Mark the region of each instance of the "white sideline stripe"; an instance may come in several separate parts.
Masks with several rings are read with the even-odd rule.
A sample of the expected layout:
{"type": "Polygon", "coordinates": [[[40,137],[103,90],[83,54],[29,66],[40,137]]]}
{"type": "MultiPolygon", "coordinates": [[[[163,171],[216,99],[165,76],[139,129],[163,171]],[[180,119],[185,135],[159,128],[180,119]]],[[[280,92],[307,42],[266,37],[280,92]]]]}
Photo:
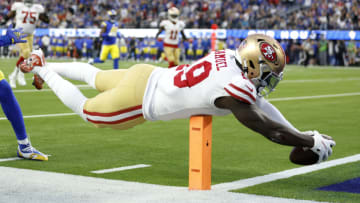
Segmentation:
{"type": "Polygon", "coordinates": [[[92,171],[91,172],[91,173],[100,174],[115,172],[127,170],[129,170],[141,168],[151,167],[151,165],[143,164],[137,164],[139,165],[135,165],[122,167],[107,169],[92,171]]]}
{"type": "Polygon", "coordinates": [[[360,95],[360,92],[353,92],[355,93],[350,93],[336,94],[326,95],[308,96],[292,97],[278,98],[268,99],[268,101],[281,101],[298,100],[315,99],[324,98],[337,97],[354,96],[360,95]]]}
{"type": "MultiPolygon", "coordinates": [[[[338,94],[326,95],[310,96],[292,97],[279,98],[267,99],[270,101],[282,101],[297,100],[316,99],[323,98],[338,97],[351,96],[355,96],[360,95],[360,92],[356,92],[352,93],[348,93],[338,94]]],[[[32,118],[49,117],[54,117],[67,116],[78,115],[74,113],[59,113],[57,114],[53,114],[37,115],[23,116],[23,118],[32,118]]],[[[3,120],[7,120],[7,118],[5,117],[0,117],[0,121],[3,120]]]]}
{"type": "Polygon", "coordinates": [[[108,202],[155,203],[160,202],[183,203],[216,203],[220,202],[227,203],[300,203],[314,203],[314,201],[300,200],[291,199],[248,194],[243,194],[217,190],[199,191],[189,191],[187,187],[167,186],[125,181],[82,176],[51,172],[39,171],[28,169],[20,169],[0,166],[0,178],[1,182],[0,189],[0,202],[30,202],[44,203],[83,202],[89,203],[108,202]]]}
{"type": "Polygon", "coordinates": [[[12,158],[4,158],[0,159],[0,162],[4,162],[17,160],[21,160],[23,159],[18,157],[14,157],[12,158]]]}
{"type": "Polygon", "coordinates": [[[212,188],[218,190],[227,190],[225,191],[236,189],[240,189],[256,185],[265,183],[270,182],[281,179],[289,178],[293,176],[300,175],[308,173],[315,171],[332,167],[353,162],[360,161],[360,154],[355,154],[357,155],[350,156],[343,158],[333,160],[314,165],[301,167],[287,170],[283,171],[255,177],[246,179],[244,179],[232,182],[217,184],[218,185],[213,185],[212,188]]]}

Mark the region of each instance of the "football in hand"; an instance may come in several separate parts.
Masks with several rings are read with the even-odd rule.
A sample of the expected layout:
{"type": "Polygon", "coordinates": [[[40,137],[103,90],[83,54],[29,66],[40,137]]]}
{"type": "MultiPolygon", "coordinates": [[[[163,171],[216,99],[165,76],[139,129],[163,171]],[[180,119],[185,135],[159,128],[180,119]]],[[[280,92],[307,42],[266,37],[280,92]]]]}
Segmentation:
{"type": "Polygon", "coordinates": [[[301,165],[309,165],[317,163],[318,159],[319,159],[319,155],[309,149],[304,150],[303,147],[294,147],[290,154],[290,161],[293,163],[301,165]]]}

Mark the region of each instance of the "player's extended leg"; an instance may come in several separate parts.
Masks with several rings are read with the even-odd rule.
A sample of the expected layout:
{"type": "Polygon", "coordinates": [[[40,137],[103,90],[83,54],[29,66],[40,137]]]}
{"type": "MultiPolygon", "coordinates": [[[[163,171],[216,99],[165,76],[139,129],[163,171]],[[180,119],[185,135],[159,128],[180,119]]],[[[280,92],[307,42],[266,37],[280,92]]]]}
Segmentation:
{"type": "Polygon", "coordinates": [[[0,70],[0,102],[3,110],[6,116],[10,122],[12,126],[18,141],[18,156],[23,158],[37,160],[41,160],[45,161],[49,158],[44,154],[38,151],[32,147],[27,135],[24,122],[22,113],[19,105],[12,91],[10,86],[4,78],[4,76],[0,70]]]}
{"type": "Polygon", "coordinates": [[[47,68],[51,69],[61,76],[74,80],[82,81],[87,83],[87,84],[101,92],[114,88],[124,76],[127,69],[113,70],[109,70],[103,71],[90,64],[78,62],[73,62],[69,63],[47,63],[47,68]]]}
{"type": "Polygon", "coordinates": [[[169,66],[167,67],[170,68],[171,68],[175,66],[174,61],[174,54],[173,49],[175,48],[168,47],[164,47],[164,51],[168,61],[169,66]]]}
{"type": "Polygon", "coordinates": [[[110,49],[111,47],[107,45],[103,45],[100,53],[100,57],[99,58],[91,59],[87,62],[90,64],[97,63],[104,63],[107,58],[110,51],[110,49]]]}
{"type": "Polygon", "coordinates": [[[77,87],[68,81],[64,79],[53,70],[45,66],[45,61],[41,60],[42,55],[43,57],[42,51],[37,50],[32,53],[31,58],[37,58],[31,61],[37,61],[33,64],[29,64],[23,63],[20,67],[23,72],[27,72],[31,71],[41,77],[53,91],[62,102],[68,107],[76,113],[85,120],[86,119],[84,115],[82,110],[85,103],[87,99],[80,91],[77,87]]]}
{"type": "Polygon", "coordinates": [[[180,48],[176,48],[175,50],[174,48],[174,65],[177,66],[179,65],[181,51],[180,48]]]}
{"type": "MultiPolygon", "coordinates": [[[[155,66],[144,64],[138,64],[129,68],[124,74],[122,78],[116,87],[99,94],[95,97],[87,100],[84,106],[84,112],[88,121],[99,127],[109,127],[117,129],[127,129],[141,123],[145,122],[142,112],[142,103],[145,90],[148,79],[155,66]]],[[[113,75],[108,75],[108,78],[102,77],[105,83],[110,80],[115,79],[113,75]]]]}
{"type": "Polygon", "coordinates": [[[47,67],[55,72],[61,76],[64,77],[74,80],[82,81],[87,83],[89,85],[95,89],[96,89],[95,82],[96,77],[97,73],[101,71],[101,70],[90,64],[78,62],[71,62],[69,63],[47,63],[47,67]]]}

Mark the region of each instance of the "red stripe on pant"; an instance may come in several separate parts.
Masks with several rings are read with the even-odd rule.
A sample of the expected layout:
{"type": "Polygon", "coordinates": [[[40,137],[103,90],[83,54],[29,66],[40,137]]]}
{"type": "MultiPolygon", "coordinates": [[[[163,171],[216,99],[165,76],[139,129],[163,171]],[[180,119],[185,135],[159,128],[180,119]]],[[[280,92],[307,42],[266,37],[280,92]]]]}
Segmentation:
{"type": "Polygon", "coordinates": [[[118,115],[125,113],[132,112],[130,111],[138,110],[142,108],[142,105],[138,105],[138,106],[131,107],[126,109],[115,112],[108,113],[92,112],[86,111],[84,108],[83,113],[91,116],[95,116],[110,117],[118,115]]]}
{"type": "Polygon", "coordinates": [[[135,119],[143,116],[142,112],[141,114],[138,114],[133,116],[118,120],[114,121],[97,121],[89,119],[86,119],[90,122],[96,124],[117,124],[132,120],[134,120],[135,119]]]}

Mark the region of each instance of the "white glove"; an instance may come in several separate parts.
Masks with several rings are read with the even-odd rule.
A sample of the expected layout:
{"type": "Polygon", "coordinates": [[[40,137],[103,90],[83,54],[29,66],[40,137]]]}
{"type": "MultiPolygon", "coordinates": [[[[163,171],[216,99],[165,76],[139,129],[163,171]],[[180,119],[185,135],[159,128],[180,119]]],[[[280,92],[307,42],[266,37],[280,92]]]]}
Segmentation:
{"type": "MultiPolygon", "coordinates": [[[[332,147],[336,145],[335,141],[334,140],[330,140],[332,139],[326,135],[323,135],[321,134],[317,131],[312,131],[312,135],[314,140],[314,146],[311,148],[309,149],[311,150],[317,154],[319,155],[319,159],[317,163],[321,163],[322,161],[326,161],[328,158],[332,153],[332,147]]],[[[311,133],[305,132],[306,134],[310,134],[311,133]]]]}

